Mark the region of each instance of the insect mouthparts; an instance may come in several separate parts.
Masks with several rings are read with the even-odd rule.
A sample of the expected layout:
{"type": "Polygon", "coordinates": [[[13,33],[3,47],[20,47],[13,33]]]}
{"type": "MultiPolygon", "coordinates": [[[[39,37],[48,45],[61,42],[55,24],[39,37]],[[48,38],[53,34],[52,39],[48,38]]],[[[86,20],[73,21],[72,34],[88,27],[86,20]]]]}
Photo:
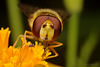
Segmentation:
{"type": "Polygon", "coordinates": [[[46,16],[51,16],[49,14],[46,16]]]}
{"type": "Polygon", "coordinates": [[[48,38],[45,38],[45,40],[48,40],[48,38]]]}

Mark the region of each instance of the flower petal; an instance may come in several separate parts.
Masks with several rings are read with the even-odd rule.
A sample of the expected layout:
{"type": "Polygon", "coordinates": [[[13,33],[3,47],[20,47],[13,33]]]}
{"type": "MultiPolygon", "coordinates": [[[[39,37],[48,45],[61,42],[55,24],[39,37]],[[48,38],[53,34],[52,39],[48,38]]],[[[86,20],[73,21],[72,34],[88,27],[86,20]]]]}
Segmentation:
{"type": "Polygon", "coordinates": [[[0,34],[0,50],[2,48],[7,49],[8,47],[9,36],[11,31],[9,31],[9,28],[4,29],[2,28],[1,27],[0,34]]]}

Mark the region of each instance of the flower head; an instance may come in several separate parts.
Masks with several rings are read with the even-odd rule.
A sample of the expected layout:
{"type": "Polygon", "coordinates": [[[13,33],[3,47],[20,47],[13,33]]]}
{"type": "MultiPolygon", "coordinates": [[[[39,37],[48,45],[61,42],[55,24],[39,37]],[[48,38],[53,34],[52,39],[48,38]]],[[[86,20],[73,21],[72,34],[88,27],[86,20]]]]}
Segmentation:
{"type": "MultiPolygon", "coordinates": [[[[9,36],[10,34],[9,28],[4,29],[2,28],[1,27],[0,34],[0,67],[38,67],[36,66],[40,67],[43,66],[48,67],[48,66],[47,62],[43,59],[47,59],[45,58],[51,54],[52,53],[48,50],[47,49],[46,54],[47,55],[43,56],[44,51],[43,47],[41,43],[37,44],[39,43],[37,42],[36,41],[34,47],[29,47],[32,43],[31,42],[27,42],[27,39],[24,46],[23,44],[23,47],[19,48],[14,48],[11,46],[8,47],[9,36]]],[[[23,43],[23,39],[22,37],[22,41],[23,43]]]]}

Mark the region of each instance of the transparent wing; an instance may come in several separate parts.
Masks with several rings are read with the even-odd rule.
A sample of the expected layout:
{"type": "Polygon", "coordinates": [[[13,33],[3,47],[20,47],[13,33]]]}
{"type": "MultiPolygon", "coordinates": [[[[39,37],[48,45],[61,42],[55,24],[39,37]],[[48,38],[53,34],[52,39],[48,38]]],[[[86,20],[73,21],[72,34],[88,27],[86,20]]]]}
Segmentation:
{"type": "MultiPolygon", "coordinates": [[[[26,4],[19,4],[18,6],[19,6],[20,9],[21,9],[22,12],[24,13],[26,16],[28,16],[28,18],[32,18],[32,15],[35,11],[37,11],[38,9],[41,9],[40,7],[35,7],[30,5],[26,5],[26,4]]],[[[52,8],[48,8],[48,9],[51,9],[57,12],[61,17],[63,21],[63,22],[66,21],[70,17],[70,14],[68,13],[68,11],[65,10],[61,10],[61,9],[52,9],[52,8]]],[[[42,8],[42,9],[44,9],[42,8]]],[[[46,9],[46,8],[45,9],[46,9]]]]}
{"type": "Polygon", "coordinates": [[[54,10],[59,14],[63,21],[63,22],[69,19],[70,15],[71,14],[67,11],[62,9],[52,9],[54,10]]]}
{"type": "Polygon", "coordinates": [[[18,5],[22,12],[27,16],[29,17],[27,18],[31,18],[33,13],[39,9],[40,8],[29,5],[25,4],[24,4],[20,4],[18,5]]]}

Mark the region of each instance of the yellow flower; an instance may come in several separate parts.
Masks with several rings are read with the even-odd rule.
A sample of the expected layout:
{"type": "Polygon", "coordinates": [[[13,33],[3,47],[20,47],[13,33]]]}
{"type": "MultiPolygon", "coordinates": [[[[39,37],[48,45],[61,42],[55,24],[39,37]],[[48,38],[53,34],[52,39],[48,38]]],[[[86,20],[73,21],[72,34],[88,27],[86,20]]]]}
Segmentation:
{"type": "MultiPolygon", "coordinates": [[[[14,48],[11,46],[8,47],[9,36],[10,34],[9,28],[4,29],[2,28],[1,27],[0,34],[0,67],[39,67],[43,66],[44,67],[48,67],[48,65],[46,61],[45,62],[46,57],[50,55],[52,53],[48,50],[47,49],[46,54],[47,55],[43,56],[44,51],[43,47],[41,43],[37,44],[39,43],[37,42],[36,41],[34,47],[29,47],[29,45],[33,44],[31,42],[27,42],[27,39],[24,46],[23,44],[23,47],[19,48],[14,48]]],[[[22,41],[23,43],[23,39],[22,37],[22,41]]]]}

